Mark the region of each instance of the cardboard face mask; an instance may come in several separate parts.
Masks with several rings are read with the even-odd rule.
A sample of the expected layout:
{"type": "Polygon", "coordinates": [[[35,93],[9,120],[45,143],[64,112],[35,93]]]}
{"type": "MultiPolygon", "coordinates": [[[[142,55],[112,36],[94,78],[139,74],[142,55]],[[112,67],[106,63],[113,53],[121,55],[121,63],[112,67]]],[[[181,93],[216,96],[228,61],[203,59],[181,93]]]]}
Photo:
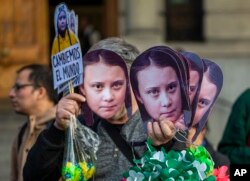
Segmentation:
{"type": "Polygon", "coordinates": [[[178,60],[182,60],[180,61],[176,61],[177,64],[180,70],[180,73],[183,84],[182,83],[185,94],[182,94],[182,97],[184,104],[182,105],[187,105],[183,107],[183,110],[184,114],[183,114],[186,127],[188,128],[192,126],[192,123],[193,119],[191,119],[190,103],[188,95],[189,87],[189,64],[184,56],[181,54],[166,46],[159,45],[161,46],[155,46],[153,47],[148,49],[147,51],[153,50],[157,50],[165,52],[171,52],[171,55],[178,60]],[[185,103],[186,101],[186,104],[185,103]]]}
{"type": "Polygon", "coordinates": [[[87,104],[84,104],[84,110],[83,114],[87,125],[90,126],[93,124],[93,113],[99,117],[106,120],[115,122],[119,120],[123,115],[124,117],[126,113],[129,119],[132,110],[130,86],[127,67],[125,61],[119,55],[112,51],[103,49],[99,49],[92,51],[88,52],[84,57],[84,83],[82,87],[81,91],[86,98],[87,104]]]}
{"type": "Polygon", "coordinates": [[[131,84],[138,104],[142,119],[145,124],[149,121],[158,121],[161,119],[167,119],[171,121],[176,125],[177,129],[185,130],[189,126],[187,126],[190,121],[190,110],[189,103],[187,95],[187,79],[185,69],[183,62],[176,52],[171,49],[163,46],[159,46],[148,49],[136,58],[131,67],[130,76],[131,84]]]}
{"type": "Polygon", "coordinates": [[[201,59],[198,55],[192,52],[181,52],[181,55],[184,56],[185,59],[189,66],[189,89],[188,91],[189,97],[192,113],[191,119],[192,125],[193,125],[197,124],[197,120],[194,120],[196,109],[198,102],[198,98],[200,91],[203,75],[203,69],[204,69],[202,60],[201,59]]]}
{"type": "Polygon", "coordinates": [[[194,119],[196,119],[197,124],[195,125],[196,129],[196,132],[192,139],[194,141],[197,137],[198,135],[206,125],[208,120],[208,117],[220,92],[222,88],[223,82],[223,74],[221,68],[215,63],[211,61],[206,59],[202,59],[204,66],[203,80],[202,81],[199,95],[195,114],[194,119]]]}

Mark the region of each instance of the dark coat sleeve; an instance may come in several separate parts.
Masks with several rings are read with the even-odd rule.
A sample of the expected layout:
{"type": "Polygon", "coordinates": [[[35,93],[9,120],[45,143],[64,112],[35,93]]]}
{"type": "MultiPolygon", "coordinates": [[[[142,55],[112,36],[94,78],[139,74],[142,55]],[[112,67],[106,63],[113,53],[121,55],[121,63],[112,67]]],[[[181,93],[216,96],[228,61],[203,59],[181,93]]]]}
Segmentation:
{"type": "Polygon", "coordinates": [[[241,94],[234,104],[226,126],[224,132],[222,139],[219,144],[218,149],[220,152],[227,155],[231,162],[231,164],[250,164],[250,145],[247,144],[248,139],[250,135],[250,89],[247,90],[241,94]]]}
{"type": "Polygon", "coordinates": [[[36,142],[30,151],[28,155],[26,163],[24,167],[23,173],[24,181],[35,181],[33,180],[40,181],[51,180],[56,181],[57,179],[58,181],[61,176],[61,170],[63,158],[65,135],[64,131],[59,130],[52,124],[51,124],[48,129],[44,130],[39,136],[36,142]]]}

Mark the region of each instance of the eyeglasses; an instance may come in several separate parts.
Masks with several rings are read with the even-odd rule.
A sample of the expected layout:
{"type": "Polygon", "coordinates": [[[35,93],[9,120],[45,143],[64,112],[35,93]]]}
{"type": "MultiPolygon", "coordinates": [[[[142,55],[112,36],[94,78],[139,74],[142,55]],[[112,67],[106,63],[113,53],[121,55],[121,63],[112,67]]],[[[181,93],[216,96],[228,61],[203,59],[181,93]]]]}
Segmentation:
{"type": "Polygon", "coordinates": [[[17,83],[13,85],[12,89],[16,90],[14,91],[19,91],[19,90],[24,88],[25,87],[30,86],[34,86],[34,84],[19,84],[17,83]]]}

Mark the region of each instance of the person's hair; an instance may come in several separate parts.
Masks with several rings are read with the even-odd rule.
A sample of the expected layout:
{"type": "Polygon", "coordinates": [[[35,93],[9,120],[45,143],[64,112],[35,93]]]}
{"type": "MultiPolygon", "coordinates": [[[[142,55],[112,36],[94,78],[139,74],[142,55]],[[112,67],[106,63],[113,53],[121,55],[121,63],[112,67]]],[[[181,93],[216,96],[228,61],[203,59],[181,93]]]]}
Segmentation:
{"type": "Polygon", "coordinates": [[[180,53],[188,60],[190,67],[191,70],[196,71],[202,76],[203,72],[203,64],[201,59],[198,55],[193,52],[189,52],[185,51],[180,53]]]}
{"type": "Polygon", "coordinates": [[[202,59],[202,60],[204,64],[204,73],[203,77],[206,76],[210,82],[216,86],[216,93],[214,98],[208,110],[207,111],[200,120],[196,126],[196,132],[192,139],[195,140],[200,132],[206,124],[208,119],[208,117],[213,107],[216,100],[217,100],[218,96],[222,89],[223,83],[223,73],[220,67],[214,62],[210,60],[206,59],[202,59]]]}
{"type": "Polygon", "coordinates": [[[113,51],[104,49],[98,49],[89,52],[85,54],[83,64],[84,69],[89,65],[91,65],[101,62],[107,65],[114,66],[120,66],[123,71],[126,78],[126,89],[125,102],[125,106],[127,109],[128,115],[131,115],[131,105],[132,107],[130,88],[130,84],[127,67],[125,62],[122,57],[117,54],[113,51]]]}
{"type": "Polygon", "coordinates": [[[220,67],[214,62],[210,60],[206,59],[202,59],[204,63],[204,76],[208,75],[207,76],[209,81],[215,85],[217,89],[215,98],[213,102],[215,102],[215,100],[216,100],[218,96],[221,91],[223,84],[223,73],[220,67]]]}
{"type": "Polygon", "coordinates": [[[29,70],[31,71],[29,75],[28,80],[32,82],[34,84],[34,88],[44,87],[46,89],[47,95],[50,101],[57,103],[58,99],[56,91],[53,88],[53,76],[51,71],[49,67],[45,65],[39,64],[31,64],[24,66],[17,70],[17,74],[18,74],[25,70],[29,70]]]}
{"type": "Polygon", "coordinates": [[[95,44],[90,48],[88,52],[99,49],[105,49],[110,50],[116,53],[124,59],[126,63],[129,72],[132,63],[139,54],[140,53],[138,49],[133,45],[120,38],[116,37],[111,37],[102,40],[95,44]]]}
{"type": "Polygon", "coordinates": [[[204,69],[203,62],[200,57],[196,54],[192,52],[181,52],[181,54],[185,57],[189,64],[189,71],[195,71],[199,74],[199,78],[198,85],[196,92],[194,96],[193,101],[191,104],[192,114],[191,119],[192,121],[192,123],[194,118],[196,110],[199,97],[200,90],[203,77],[203,73],[204,69]]]}
{"type": "MultiPolygon", "coordinates": [[[[137,76],[139,71],[141,71],[148,67],[152,65],[161,68],[168,67],[168,66],[172,67],[175,71],[179,81],[180,91],[181,89],[182,110],[186,110],[189,111],[189,103],[187,97],[187,89],[186,80],[182,79],[184,78],[182,74],[181,70],[184,70],[183,63],[181,59],[176,53],[175,51],[167,47],[160,46],[160,49],[158,45],[157,47],[152,47],[145,51],[136,58],[131,67],[130,74],[131,85],[132,85],[135,95],[139,95],[138,80],[137,76]]],[[[145,109],[145,106],[138,101],[137,96],[135,96],[137,100],[138,105],[141,112],[141,115],[144,121],[150,119],[150,117],[145,109]]]]}

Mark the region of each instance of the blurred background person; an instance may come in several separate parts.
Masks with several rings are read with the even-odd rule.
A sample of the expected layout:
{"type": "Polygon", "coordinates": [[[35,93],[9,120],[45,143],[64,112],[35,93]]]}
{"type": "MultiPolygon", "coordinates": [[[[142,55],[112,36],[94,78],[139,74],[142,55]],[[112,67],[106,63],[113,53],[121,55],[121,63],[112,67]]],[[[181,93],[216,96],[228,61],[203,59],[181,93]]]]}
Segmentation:
{"type": "Polygon", "coordinates": [[[232,164],[250,164],[250,89],[247,89],[239,96],[233,106],[224,131],[223,136],[218,146],[218,150],[222,153],[227,155],[231,161],[232,164]]]}
{"type": "Polygon", "coordinates": [[[37,138],[41,131],[45,129],[52,119],[53,120],[55,117],[55,105],[57,101],[56,95],[53,89],[52,74],[48,67],[44,65],[34,64],[30,64],[19,69],[17,72],[16,80],[14,84],[9,93],[9,97],[11,101],[13,108],[17,114],[21,114],[27,116],[27,121],[23,124],[19,130],[13,143],[11,157],[11,181],[23,181],[22,173],[23,167],[26,161],[27,156],[29,151],[35,142],[37,138]]]}

